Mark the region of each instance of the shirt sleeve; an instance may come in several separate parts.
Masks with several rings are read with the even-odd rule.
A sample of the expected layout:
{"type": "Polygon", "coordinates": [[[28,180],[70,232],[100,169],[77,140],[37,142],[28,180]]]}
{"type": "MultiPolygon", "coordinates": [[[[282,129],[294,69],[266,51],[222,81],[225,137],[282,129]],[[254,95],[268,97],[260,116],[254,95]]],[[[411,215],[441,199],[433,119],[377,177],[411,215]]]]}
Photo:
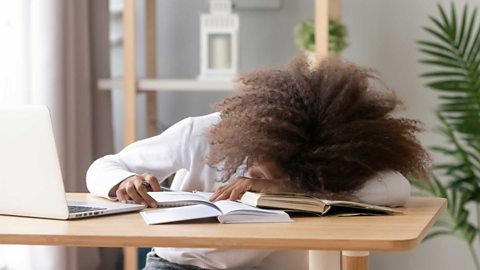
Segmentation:
{"type": "Polygon", "coordinates": [[[88,189],[92,194],[111,199],[116,199],[115,193],[112,189],[119,183],[130,176],[145,173],[149,173],[155,175],[157,179],[162,180],[178,170],[190,163],[190,156],[188,152],[193,122],[191,118],[187,118],[177,123],[162,133],[153,137],[138,141],[128,146],[117,154],[104,156],[92,163],[87,172],[86,179],[88,189]]]}
{"type": "Polygon", "coordinates": [[[395,207],[404,205],[410,196],[410,183],[400,172],[390,171],[379,173],[374,177],[365,183],[365,185],[355,194],[358,199],[363,202],[377,205],[395,207]]]}

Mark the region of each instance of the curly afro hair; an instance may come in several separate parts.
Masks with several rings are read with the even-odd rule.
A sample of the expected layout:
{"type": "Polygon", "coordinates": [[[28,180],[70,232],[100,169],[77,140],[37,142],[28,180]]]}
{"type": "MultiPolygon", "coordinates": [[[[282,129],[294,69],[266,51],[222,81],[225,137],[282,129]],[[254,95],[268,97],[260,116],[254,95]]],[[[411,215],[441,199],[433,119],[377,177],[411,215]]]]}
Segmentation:
{"type": "Polygon", "coordinates": [[[209,130],[212,149],[206,161],[212,166],[221,163],[225,181],[231,177],[247,158],[249,162],[275,161],[289,177],[283,184],[291,190],[312,193],[339,194],[352,192],[362,187],[365,182],[379,172],[391,170],[397,171],[408,177],[424,178],[429,174],[430,158],[415,136],[422,128],[418,121],[394,116],[392,112],[402,104],[393,92],[385,88],[372,70],[362,68],[337,58],[326,58],[313,65],[306,56],[298,56],[285,68],[256,71],[239,77],[236,81],[236,94],[220,102],[217,106],[221,114],[221,121],[209,130]]]}

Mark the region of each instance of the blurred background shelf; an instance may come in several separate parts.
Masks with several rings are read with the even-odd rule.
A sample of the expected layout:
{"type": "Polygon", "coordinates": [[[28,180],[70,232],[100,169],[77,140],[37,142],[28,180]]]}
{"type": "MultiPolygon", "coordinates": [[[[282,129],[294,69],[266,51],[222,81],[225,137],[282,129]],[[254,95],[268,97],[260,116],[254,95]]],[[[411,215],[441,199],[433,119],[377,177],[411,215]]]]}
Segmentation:
{"type": "MultiPolygon", "coordinates": [[[[226,81],[214,80],[210,81],[206,80],[186,79],[137,79],[136,88],[139,91],[229,91],[233,90],[233,83],[230,81],[224,80],[226,81]]],[[[100,90],[119,90],[123,88],[123,78],[116,79],[100,79],[97,83],[97,88],[100,90]]]]}

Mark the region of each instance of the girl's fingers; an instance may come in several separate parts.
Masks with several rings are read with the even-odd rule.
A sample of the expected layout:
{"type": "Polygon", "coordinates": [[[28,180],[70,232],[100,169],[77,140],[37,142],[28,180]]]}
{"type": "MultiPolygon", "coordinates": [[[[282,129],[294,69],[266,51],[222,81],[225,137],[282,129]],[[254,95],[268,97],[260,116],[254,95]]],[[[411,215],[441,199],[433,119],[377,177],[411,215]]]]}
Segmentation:
{"type": "Polygon", "coordinates": [[[130,199],[129,198],[125,190],[126,189],[118,189],[116,192],[117,199],[122,203],[128,203],[126,202],[130,199]]]}
{"type": "Polygon", "coordinates": [[[147,193],[148,191],[147,187],[143,184],[147,182],[143,179],[139,180],[141,181],[135,181],[134,184],[135,187],[137,192],[142,199],[142,202],[140,202],[146,206],[146,207],[150,207],[154,208],[157,206],[157,202],[147,193]]]}
{"type": "Polygon", "coordinates": [[[209,200],[213,202],[217,200],[218,200],[218,198],[232,183],[225,185],[217,189],[212,195],[209,199],[209,200]]]}
{"type": "Polygon", "coordinates": [[[145,202],[140,194],[139,194],[135,185],[133,182],[128,182],[125,188],[126,192],[130,198],[131,198],[138,204],[143,204],[147,207],[148,206],[146,202],[145,202]]]}
{"type": "Polygon", "coordinates": [[[160,185],[156,177],[153,175],[146,173],[142,175],[144,179],[150,186],[152,191],[156,192],[161,191],[160,185]]]}
{"type": "Polygon", "coordinates": [[[229,200],[235,201],[240,199],[242,195],[247,191],[241,188],[237,187],[231,191],[231,192],[229,196],[229,200]]]}

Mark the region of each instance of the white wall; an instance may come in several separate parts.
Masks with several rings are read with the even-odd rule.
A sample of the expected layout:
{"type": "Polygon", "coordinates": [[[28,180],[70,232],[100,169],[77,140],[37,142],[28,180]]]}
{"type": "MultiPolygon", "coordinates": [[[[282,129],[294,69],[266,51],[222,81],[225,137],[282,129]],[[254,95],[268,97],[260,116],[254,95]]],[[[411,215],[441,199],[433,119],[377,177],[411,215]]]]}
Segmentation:
{"type": "MultiPolygon", "coordinates": [[[[423,86],[424,82],[418,76],[426,69],[417,62],[420,57],[415,41],[427,37],[420,27],[429,23],[426,15],[437,15],[436,2],[450,4],[447,0],[436,1],[394,0],[342,0],[342,18],[348,29],[350,46],[344,53],[344,57],[362,65],[373,67],[380,71],[385,82],[396,91],[405,102],[407,110],[404,114],[422,120],[430,131],[437,124],[433,112],[436,102],[435,95],[423,86]]],[[[313,16],[314,0],[282,0],[282,9],[266,11],[240,11],[240,69],[244,70],[281,64],[285,63],[298,52],[293,43],[293,28],[299,20],[313,16]]],[[[198,15],[207,9],[204,1],[178,0],[157,1],[158,9],[158,77],[189,78],[197,76],[199,68],[198,29],[198,15]]],[[[462,242],[452,237],[441,237],[423,244],[415,250],[410,252],[373,254],[371,258],[371,270],[389,269],[393,270],[414,269],[475,269],[468,251],[462,242]]],[[[159,115],[159,122],[169,125],[187,116],[203,114],[211,111],[209,104],[222,98],[229,93],[161,92],[158,97],[159,115]]],[[[114,94],[114,122],[117,150],[121,149],[122,118],[121,95],[114,94]]],[[[138,56],[142,56],[143,40],[142,15],[143,1],[138,1],[139,26],[138,56]]],[[[141,112],[144,100],[140,96],[139,101],[138,128],[139,138],[145,137],[145,115],[141,112]]],[[[441,143],[441,137],[431,132],[426,132],[420,138],[427,145],[441,143]]],[[[120,55],[118,51],[113,54],[117,59],[112,69],[117,75],[121,73],[120,55]]],[[[139,74],[143,74],[143,57],[139,64],[139,74]]],[[[463,0],[456,3],[469,2],[473,4],[478,2],[463,0]]]]}
{"type": "MultiPolygon", "coordinates": [[[[431,131],[437,123],[433,110],[437,103],[435,95],[432,91],[424,87],[425,81],[419,78],[420,74],[428,68],[418,63],[421,56],[415,41],[421,39],[431,39],[421,27],[429,24],[428,15],[438,16],[436,5],[439,1],[445,7],[449,7],[451,1],[379,0],[343,0],[342,11],[342,18],[349,31],[351,45],[345,52],[343,56],[360,64],[376,68],[382,75],[385,82],[396,91],[405,102],[407,108],[406,115],[422,120],[429,131],[421,135],[421,140],[426,145],[442,143],[441,137],[431,131]]],[[[387,269],[391,270],[410,269],[474,269],[474,265],[467,248],[460,240],[452,237],[442,237],[428,241],[412,252],[372,254],[371,259],[371,269],[387,269]]],[[[465,2],[478,5],[478,1],[455,1],[459,10],[465,2]]],[[[473,211],[471,219],[475,221],[475,215],[473,211]]]]}

